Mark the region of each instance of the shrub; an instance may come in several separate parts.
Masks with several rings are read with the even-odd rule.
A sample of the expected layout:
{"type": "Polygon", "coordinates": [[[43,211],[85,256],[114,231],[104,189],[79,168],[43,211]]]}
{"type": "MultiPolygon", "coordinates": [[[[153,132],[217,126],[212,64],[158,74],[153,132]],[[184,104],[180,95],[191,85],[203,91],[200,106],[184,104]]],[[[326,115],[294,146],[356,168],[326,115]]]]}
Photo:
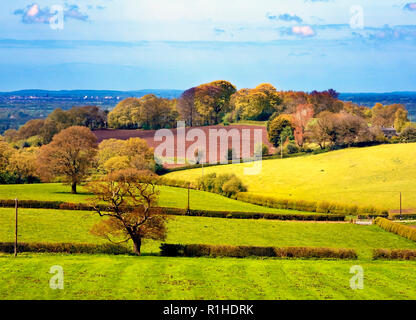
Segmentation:
{"type": "Polygon", "coordinates": [[[257,257],[295,258],[337,259],[356,259],[358,254],[352,249],[347,249],[341,248],[337,249],[331,248],[301,247],[291,247],[283,248],[267,247],[245,246],[213,245],[191,244],[187,245],[173,244],[162,244],[160,248],[162,256],[203,257],[201,256],[218,257],[232,257],[236,258],[257,257]]]}
{"type": "Polygon", "coordinates": [[[375,224],[379,226],[381,228],[389,232],[391,232],[411,240],[416,241],[416,229],[403,225],[396,223],[384,218],[378,218],[375,220],[375,224]]]}
{"type": "Polygon", "coordinates": [[[235,176],[232,176],[228,181],[224,183],[222,187],[222,191],[225,196],[230,197],[239,193],[239,192],[243,192],[247,191],[246,187],[243,185],[241,180],[235,176]]]}
{"type": "Polygon", "coordinates": [[[292,143],[289,143],[286,147],[286,152],[289,154],[295,154],[299,152],[299,147],[295,145],[295,144],[291,142],[292,143]]]}
{"type": "MultiPolygon", "coordinates": [[[[128,254],[132,252],[126,247],[120,245],[110,244],[86,244],[64,243],[18,243],[18,252],[53,253],[83,254],[128,254]]],[[[0,242],[0,252],[9,253],[14,253],[14,243],[0,242]]]]}
{"type": "Polygon", "coordinates": [[[244,192],[248,190],[246,188],[238,177],[233,174],[228,174],[218,175],[218,176],[214,173],[212,173],[199,178],[197,181],[197,185],[199,190],[217,193],[225,196],[230,197],[234,196],[240,192],[244,192]]]}
{"type": "Polygon", "coordinates": [[[392,249],[374,249],[373,252],[373,259],[381,259],[392,260],[396,259],[403,260],[415,260],[416,258],[416,250],[398,249],[390,250],[392,249]]]}

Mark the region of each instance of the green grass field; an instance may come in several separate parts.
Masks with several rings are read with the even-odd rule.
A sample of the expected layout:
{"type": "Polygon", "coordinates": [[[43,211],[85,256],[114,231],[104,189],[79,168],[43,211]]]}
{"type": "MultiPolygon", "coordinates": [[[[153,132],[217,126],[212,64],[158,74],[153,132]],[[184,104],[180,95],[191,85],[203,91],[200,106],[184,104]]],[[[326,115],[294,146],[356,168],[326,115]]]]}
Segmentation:
{"type": "MultiPolygon", "coordinates": [[[[374,206],[389,209],[399,209],[399,191],[403,192],[403,208],[416,208],[416,188],[415,184],[416,172],[416,143],[410,144],[383,145],[365,148],[351,148],[322,154],[293,158],[269,160],[262,161],[262,172],[258,175],[244,175],[243,171],[246,166],[251,164],[236,164],[204,168],[206,174],[214,172],[219,174],[232,172],[239,176],[248,187],[248,192],[285,199],[296,199],[333,202],[338,203],[356,204],[360,206],[374,206]]],[[[188,170],[169,173],[166,177],[176,179],[194,181],[201,176],[201,169],[188,170]]]]}
{"type": "MultiPolygon", "coordinates": [[[[375,226],[363,226],[341,223],[310,223],[262,220],[241,220],[195,217],[174,217],[168,224],[168,243],[193,243],[270,246],[315,246],[355,248],[359,254],[359,260],[342,261],[326,260],[304,260],[205,258],[167,258],[158,256],[160,242],[148,241],[143,245],[143,257],[127,256],[36,254],[21,253],[16,259],[7,254],[0,254],[0,299],[416,299],[416,262],[386,261],[371,261],[371,248],[416,248],[416,243],[385,231],[375,226]],[[354,265],[363,266],[365,273],[365,290],[354,291],[349,288],[350,268],[354,265]],[[65,290],[53,290],[49,288],[49,269],[55,265],[63,266],[65,276],[65,290]]],[[[88,230],[100,217],[90,212],[32,209],[21,209],[19,216],[19,240],[27,242],[56,242],[101,243],[106,242],[89,234],[88,230]]],[[[0,241],[13,241],[14,223],[14,209],[2,208],[0,212],[0,241]]]]}
{"type": "MultiPolygon", "coordinates": [[[[313,223],[266,220],[248,220],[177,216],[170,220],[168,226],[168,237],[166,242],[188,244],[217,244],[240,245],[271,246],[281,247],[296,246],[355,248],[362,259],[370,259],[372,248],[403,248],[416,249],[416,243],[412,241],[391,233],[387,232],[376,226],[360,226],[348,223],[313,223]]],[[[91,212],[36,209],[21,209],[19,216],[19,239],[23,242],[48,242],[57,243],[64,242],[87,243],[105,243],[105,240],[89,234],[92,225],[100,219],[98,215],[91,212]]],[[[12,242],[14,238],[14,209],[0,208],[0,242],[12,242]]],[[[143,254],[158,254],[160,242],[148,241],[143,248],[143,254]]]]}
{"type": "Polygon", "coordinates": [[[166,258],[147,256],[138,258],[130,256],[45,255],[25,254],[14,259],[9,255],[0,255],[0,299],[140,299],[144,300],[159,299],[163,300],[170,299],[345,299],[416,299],[416,272],[410,272],[416,268],[416,262],[360,261],[332,261],[280,260],[184,258],[166,258]],[[364,268],[364,290],[351,290],[349,282],[351,277],[350,268],[357,263],[364,268]],[[52,276],[49,271],[53,265],[62,265],[64,272],[64,290],[51,290],[48,282],[52,276]]]}
{"type": "MultiPolygon", "coordinates": [[[[85,192],[82,187],[78,188],[80,193],[76,195],[70,194],[70,187],[62,184],[34,184],[30,185],[0,185],[0,199],[13,199],[17,198],[21,200],[61,201],[75,203],[85,202],[93,196],[85,192]]],[[[222,211],[232,211],[269,213],[302,214],[298,211],[283,210],[268,208],[230,199],[217,194],[196,190],[190,190],[190,201],[191,209],[222,211]]],[[[187,208],[187,189],[178,188],[163,186],[158,187],[160,192],[159,205],[163,207],[182,208],[187,208]]]]}

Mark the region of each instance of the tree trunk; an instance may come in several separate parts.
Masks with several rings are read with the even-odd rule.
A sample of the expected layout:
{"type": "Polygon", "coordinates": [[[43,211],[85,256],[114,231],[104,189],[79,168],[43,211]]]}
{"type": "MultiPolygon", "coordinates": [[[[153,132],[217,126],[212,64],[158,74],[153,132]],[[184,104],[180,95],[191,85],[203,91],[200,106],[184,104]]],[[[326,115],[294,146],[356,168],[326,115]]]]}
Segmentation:
{"type": "Polygon", "coordinates": [[[141,254],[141,238],[137,236],[132,236],[131,238],[133,242],[134,252],[136,255],[140,256],[141,254]]]}
{"type": "Polygon", "coordinates": [[[77,194],[77,184],[78,183],[74,182],[72,184],[72,192],[71,190],[72,194],[77,194]]]}

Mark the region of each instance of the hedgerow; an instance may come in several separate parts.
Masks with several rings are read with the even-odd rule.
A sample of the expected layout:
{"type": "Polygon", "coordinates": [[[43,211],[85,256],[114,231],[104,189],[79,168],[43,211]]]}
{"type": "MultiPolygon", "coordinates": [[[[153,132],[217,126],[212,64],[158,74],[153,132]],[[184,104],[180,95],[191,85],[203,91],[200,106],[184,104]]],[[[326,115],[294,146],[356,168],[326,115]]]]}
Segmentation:
{"type": "Polygon", "coordinates": [[[375,221],[375,224],[385,230],[396,234],[411,240],[416,241],[416,229],[414,228],[408,227],[408,226],[393,222],[387,219],[378,217],[375,221]]]}
{"type": "MultiPolygon", "coordinates": [[[[306,214],[282,214],[266,213],[244,212],[223,211],[191,210],[176,208],[162,208],[166,215],[172,215],[210,217],[236,219],[260,219],[283,220],[317,221],[345,221],[345,215],[313,214],[308,215],[306,214]]],[[[70,203],[54,201],[22,200],[18,202],[20,208],[45,209],[67,210],[86,211],[92,211],[93,209],[88,204],[82,203],[70,203]]],[[[0,200],[0,207],[6,207],[11,208],[15,206],[14,200],[0,200]]],[[[104,205],[99,207],[101,211],[106,211],[104,205]]]]}
{"type": "MultiPolygon", "coordinates": [[[[46,253],[57,253],[80,254],[112,254],[116,255],[123,254],[128,254],[132,251],[126,247],[120,245],[110,244],[86,244],[64,243],[18,243],[17,248],[18,252],[46,253]]],[[[0,252],[9,253],[14,253],[14,243],[8,242],[0,242],[0,252]]]]}
{"type": "Polygon", "coordinates": [[[373,259],[378,260],[376,259],[397,260],[395,259],[402,260],[415,260],[416,258],[416,250],[404,249],[374,249],[373,252],[373,259]]]}
{"type": "Polygon", "coordinates": [[[416,215],[415,213],[409,214],[411,213],[406,213],[398,214],[400,213],[389,214],[389,218],[393,220],[398,220],[402,218],[408,220],[414,220],[416,219],[416,215]]]}
{"type": "Polygon", "coordinates": [[[302,247],[288,247],[284,248],[266,247],[244,246],[214,245],[190,244],[191,245],[171,244],[162,244],[160,248],[162,256],[199,257],[207,256],[210,257],[233,257],[237,258],[256,257],[294,258],[336,259],[357,259],[357,254],[354,249],[336,248],[302,247]]]}
{"type": "Polygon", "coordinates": [[[387,217],[388,215],[388,211],[372,207],[359,207],[355,205],[346,205],[327,202],[323,202],[300,200],[294,200],[280,199],[272,197],[251,194],[249,193],[238,193],[235,199],[241,201],[263,206],[280,209],[293,210],[322,213],[333,214],[360,215],[370,217],[380,217],[378,216],[387,217]]]}
{"type": "Polygon", "coordinates": [[[285,220],[308,221],[345,221],[345,215],[321,214],[297,214],[263,213],[244,212],[222,211],[192,210],[171,208],[164,208],[166,215],[181,215],[203,217],[227,218],[230,219],[256,219],[279,220],[285,220]]]}

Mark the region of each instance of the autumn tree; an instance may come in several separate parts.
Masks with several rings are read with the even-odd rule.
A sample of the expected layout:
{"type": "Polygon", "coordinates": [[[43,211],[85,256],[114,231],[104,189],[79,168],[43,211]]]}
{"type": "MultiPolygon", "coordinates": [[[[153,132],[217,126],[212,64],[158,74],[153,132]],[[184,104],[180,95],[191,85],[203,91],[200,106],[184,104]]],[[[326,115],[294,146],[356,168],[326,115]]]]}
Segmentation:
{"type": "Polygon", "coordinates": [[[267,128],[269,141],[273,144],[273,146],[277,147],[284,143],[288,140],[294,140],[294,133],[295,125],[294,127],[292,116],[284,114],[276,117],[272,119],[268,122],[267,128]]]}
{"type": "Polygon", "coordinates": [[[309,123],[306,131],[307,133],[307,141],[317,143],[323,150],[326,146],[327,142],[335,144],[337,140],[337,127],[336,129],[337,123],[336,114],[328,111],[324,111],[319,114],[315,120],[309,123]]]}
{"type": "Polygon", "coordinates": [[[163,213],[161,209],[156,207],[159,193],[156,188],[157,176],[151,172],[132,169],[127,169],[108,174],[103,180],[88,184],[87,189],[96,196],[89,201],[92,207],[103,219],[91,229],[91,233],[104,238],[112,242],[123,243],[132,240],[135,254],[141,255],[141,247],[143,239],[165,240],[167,231],[166,224],[167,218],[163,213]]]}
{"type": "Polygon", "coordinates": [[[25,139],[38,135],[44,125],[45,120],[37,119],[32,119],[34,120],[30,120],[25,124],[18,130],[18,135],[19,139],[25,139]]]}
{"type": "MultiPolygon", "coordinates": [[[[376,103],[372,110],[372,117],[371,121],[372,125],[376,126],[387,127],[393,127],[395,123],[396,117],[398,110],[406,111],[406,109],[403,105],[399,104],[385,105],[387,106],[385,106],[380,103],[376,103]]],[[[405,114],[403,113],[399,113],[399,116],[403,116],[405,114]]]]}
{"type": "Polygon", "coordinates": [[[410,142],[416,142],[416,127],[415,127],[411,125],[407,125],[402,131],[400,135],[400,140],[403,142],[409,143],[410,142]]]}
{"type": "Polygon", "coordinates": [[[163,98],[159,98],[152,94],[149,94],[139,99],[140,101],[139,114],[137,115],[138,123],[138,127],[144,129],[151,129],[170,128],[174,127],[178,117],[178,114],[176,110],[176,100],[171,100],[163,98]]]}
{"type": "Polygon", "coordinates": [[[108,115],[108,123],[109,127],[119,129],[135,129],[139,128],[148,130],[149,129],[172,128],[176,122],[178,117],[178,113],[176,109],[176,101],[158,97],[152,94],[148,94],[140,98],[128,98],[120,102],[108,115]]]}
{"type": "Polygon", "coordinates": [[[285,112],[290,114],[295,113],[299,105],[305,105],[309,104],[308,99],[308,95],[306,92],[300,91],[280,91],[279,94],[282,100],[282,107],[285,112]]]}
{"type": "Polygon", "coordinates": [[[394,127],[397,131],[397,132],[401,132],[409,121],[408,116],[408,111],[402,108],[399,108],[396,112],[395,114],[394,127]]]}
{"type": "Polygon", "coordinates": [[[295,127],[294,135],[295,137],[295,141],[297,142],[298,146],[302,147],[304,143],[304,139],[306,128],[310,120],[313,118],[314,114],[313,106],[309,104],[301,104],[296,107],[292,120],[295,127]]]}
{"type": "Polygon", "coordinates": [[[370,120],[372,116],[372,112],[371,109],[365,106],[360,106],[354,103],[350,102],[344,102],[343,105],[343,111],[344,111],[350,114],[355,115],[367,120],[370,120]]]}
{"type": "Polygon", "coordinates": [[[152,148],[149,148],[145,140],[138,138],[130,138],[128,141],[112,139],[102,141],[98,147],[98,162],[99,168],[108,173],[109,172],[116,171],[120,169],[134,168],[138,170],[148,170],[155,171],[154,152],[152,148]]]}
{"type": "Polygon", "coordinates": [[[258,120],[262,121],[267,120],[275,113],[280,114],[284,109],[280,95],[277,91],[276,88],[269,84],[261,84],[253,89],[242,89],[233,95],[232,100],[232,104],[239,119],[252,120],[258,120]]]}
{"type": "Polygon", "coordinates": [[[6,171],[10,161],[10,157],[11,157],[14,151],[7,142],[3,140],[4,139],[0,137],[0,172],[2,172],[6,171]]]}
{"type": "Polygon", "coordinates": [[[29,148],[27,149],[23,149],[14,151],[9,160],[9,163],[7,167],[8,171],[16,175],[18,183],[26,182],[28,183],[32,183],[39,180],[37,176],[36,157],[37,159],[36,148],[29,148]]]}
{"type": "Polygon", "coordinates": [[[140,99],[136,98],[127,98],[118,103],[116,107],[108,114],[108,123],[109,127],[119,129],[138,129],[138,117],[140,110],[140,99]]]}
{"type": "Polygon", "coordinates": [[[213,90],[213,94],[214,102],[211,107],[213,114],[213,120],[214,124],[218,124],[220,120],[230,109],[230,104],[231,96],[237,91],[235,86],[229,82],[224,80],[217,80],[219,81],[214,81],[205,85],[210,87],[217,88],[217,90],[213,90]]]}
{"type": "Polygon", "coordinates": [[[55,135],[51,143],[41,147],[37,161],[39,172],[41,176],[44,180],[48,180],[56,176],[62,176],[71,186],[72,193],[77,193],[77,185],[83,181],[89,174],[97,153],[97,137],[86,127],[75,126],[66,129],[55,135]]]}
{"type": "Polygon", "coordinates": [[[343,103],[337,99],[339,95],[334,89],[328,89],[330,90],[320,92],[316,91],[312,91],[308,96],[308,103],[312,104],[314,109],[314,114],[318,114],[324,111],[328,111],[333,113],[337,113],[341,111],[343,107],[343,103]]]}
{"type": "Polygon", "coordinates": [[[195,98],[196,93],[197,89],[194,87],[183,92],[181,96],[178,100],[177,107],[180,117],[184,122],[185,120],[186,125],[191,127],[196,126],[201,124],[201,116],[196,109],[195,98]]]}

